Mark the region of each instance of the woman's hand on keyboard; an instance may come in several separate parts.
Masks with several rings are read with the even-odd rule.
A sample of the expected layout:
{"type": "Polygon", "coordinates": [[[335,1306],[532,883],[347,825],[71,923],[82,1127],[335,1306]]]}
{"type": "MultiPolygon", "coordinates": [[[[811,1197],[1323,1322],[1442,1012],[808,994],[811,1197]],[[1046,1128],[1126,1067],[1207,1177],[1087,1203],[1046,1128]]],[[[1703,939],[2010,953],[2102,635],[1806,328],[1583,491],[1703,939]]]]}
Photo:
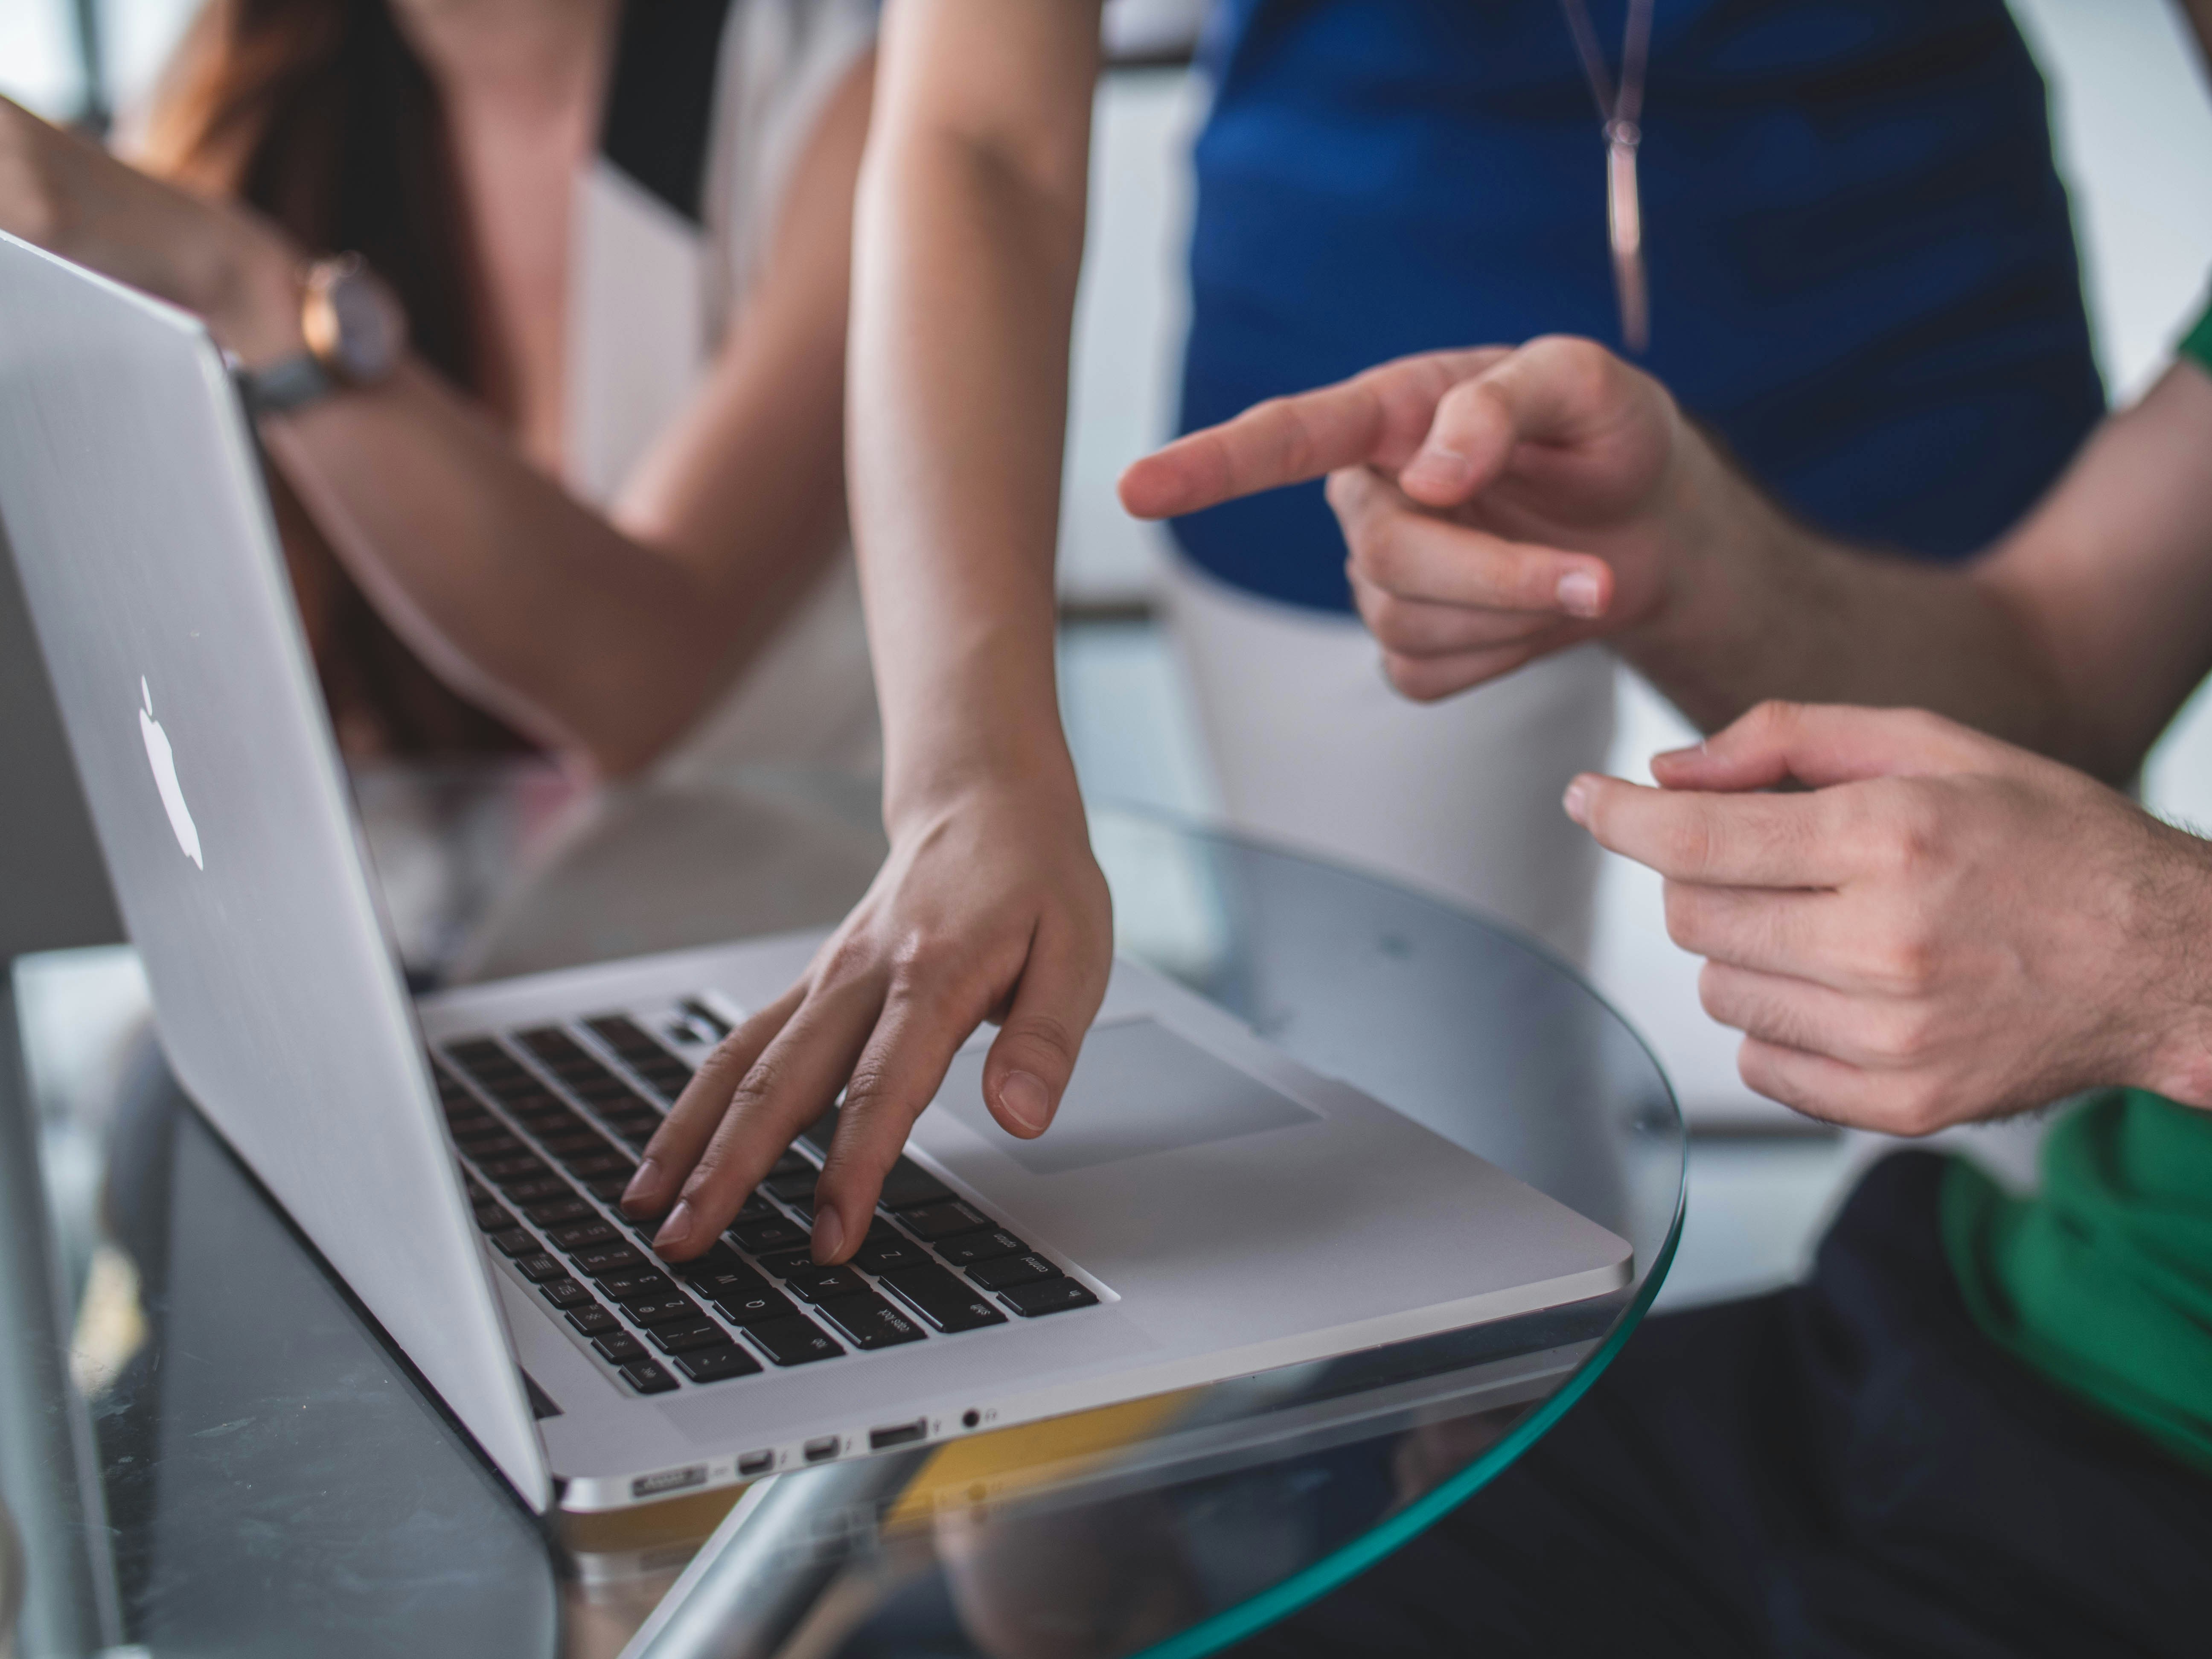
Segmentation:
{"type": "Polygon", "coordinates": [[[1000,1023],[982,1074],[986,1105],[1007,1132],[1030,1139],[1048,1127],[1104,991],[1111,959],[1111,905],[1074,790],[998,779],[943,796],[894,826],[891,854],[866,897],[819,952],[798,985],[730,1034],[700,1070],[652,1141],[623,1205],[635,1216],[669,1212],[654,1247],[672,1260],[693,1257],[713,1243],[790,1142],[845,1091],[838,1127],[817,1189],[813,1251],[817,1261],[842,1261],[865,1239],[882,1182],[962,1043],[986,1019],[1000,1023]]]}

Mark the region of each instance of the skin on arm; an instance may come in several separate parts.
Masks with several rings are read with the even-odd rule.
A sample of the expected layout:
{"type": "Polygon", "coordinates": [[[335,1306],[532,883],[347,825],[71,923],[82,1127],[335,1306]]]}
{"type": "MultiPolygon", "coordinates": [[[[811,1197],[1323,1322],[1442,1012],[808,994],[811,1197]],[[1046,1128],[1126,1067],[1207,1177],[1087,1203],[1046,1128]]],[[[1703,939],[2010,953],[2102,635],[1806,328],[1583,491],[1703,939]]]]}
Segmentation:
{"type": "Polygon", "coordinates": [[[1654,759],[1659,789],[1588,775],[1570,785],[1565,810],[1603,844],[1662,873],[1670,936],[1705,958],[1700,1000],[1715,1019],[1746,1032],[1738,1065],[1747,1085],[1812,1116],[1905,1135],[2028,1109],[2095,1085],[2136,1085],[2202,1108],[2212,1099],[2212,844],[2165,823],[2081,773],[1923,712],[1765,703],[1702,745],[1654,759]],[[1808,786],[1802,793],[1764,793],[1787,781],[1808,786]]]}
{"type": "Polygon", "coordinates": [[[851,506],[886,737],[885,820],[892,851],[873,888],[788,994],[737,1030],[702,1072],[653,1143],[626,1203],[640,1215],[672,1209],[656,1244],[677,1260],[708,1245],[790,1139],[846,1089],[844,1105],[817,1195],[814,1255],[841,1261],[864,1238],[880,1183],[962,1042],[986,1018],[1001,1022],[982,1073],[985,1103],[1010,1133],[1035,1136],[1049,1124],[1106,983],[1111,953],[1110,902],[1092,854],[1055,699],[1054,562],[1072,316],[1087,191],[1089,125],[1097,64],[1098,6],[1077,0],[893,0],[883,16],[877,106],[858,202],[848,402],[851,506]]]}
{"type": "Polygon", "coordinates": [[[2125,778],[2212,659],[2212,382],[2193,363],[2177,363],[2139,404],[2105,422],[2044,503],[2010,536],[1963,569],[1930,568],[1842,544],[1792,521],[1737,472],[1653,380],[1587,341],[1544,338],[1509,352],[1435,354],[1384,366],[1338,386],[1268,404],[1146,458],[1124,475],[1123,500],[1141,516],[1164,516],[1324,472],[1349,544],[1354,594],[1400,688],[1419,698],[1449,696],[1550,651],[1605,638],[1706,730],[1726,723],[1765,696],[1928,707],[2114,779],[2125,778]]]}
{"type": "Polygon", "coordinates": [[[867,125],[872,67],[863,61],[830,98],[787,189],[766,265],[686,412],[653,444],[604,518],[579,503],[434,374],[411,363],[389,383],[264,422],[268,441],[357,580],[442,676],[525,728],[617,775],[649,764],[774,634],[826,566],[842,526],[842,393],[851,191],[867,125]]]}
{"type": "MultiPolygon", "coordinates": [[[[871,74],[863,63],[830,100],[793,179],[763,278],[690,409],[649,454],[607,518],[578,502],[464,397],[411,359],[390,380],[263,422],[266,444],[353,575],[422,658],[457,689],[551,746],[610,775],[633,772],[654,759],[775,630],[827,562],[842,522],[842,389],[851,191],[866,128],[871,74]]],[[[248,367],[263,367],[300,351],[300,251],[257,214],[171,188],[0,100],[0,225],[195,311],[248,367]]]]}

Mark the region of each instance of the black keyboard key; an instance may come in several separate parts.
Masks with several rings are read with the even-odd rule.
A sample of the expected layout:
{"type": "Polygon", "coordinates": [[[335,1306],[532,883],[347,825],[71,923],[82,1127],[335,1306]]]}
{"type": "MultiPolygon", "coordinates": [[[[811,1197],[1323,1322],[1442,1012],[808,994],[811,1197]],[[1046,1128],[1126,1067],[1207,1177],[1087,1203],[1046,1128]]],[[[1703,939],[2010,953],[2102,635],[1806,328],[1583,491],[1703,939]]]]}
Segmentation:
{"type": "Polygon", "coordinates": [[[540,1144],[547,1153],[565,1163],[576,1158],[605,1154],[610,1150],[605,1135],[580,1126],[539,1137],[540,1144]]]}
{"type": "Polygon", "coordinates": [[[750,1194],[734,1218],[732,1224],[775,1217],[780,1213],[762,1194],[757,1190],[750,1194]]]}
{"type": "Polygon", "coordinates": [[[539,1285],[539,1294],[554,1307],[563,1310],[580,1305],[589,1300],[589,1293],[580,1283],[565,1275],[539,1285]]]}
{"type": "Polygon", "coordinates": [[[514,1202],[526,1206],[558,1198],[574,1197],[574,1190],[567,1182],[551,1176],[549,1172],[546,1176],[517,1182],[503,1187],[506,1196],[514,1202]]]}
{"type": "Polygon", "coordinates": [[[618,1203],[629,1186],[630,1176],[628,1173],[617,1173],[586,1182],[586,1187],[594,1196],[607,1203],[618,1203]]]}
{"type": "Polygon", "coordinates": [[[482,1231],[497,1232],[512,1229],[517,1225],[514,1217],[505,1207],[495,1202],[477,1202],[473,1207],[473,1214],[476,1224],[482,1231]]]}
{"type": "Polygon", "coordinates": [[[607,1360],[618,1365],[646,1357],[647,1349],[634,1335],[624,1330],[617,1330],[593,1339],[592,1346],[607,1360]]]}
{"type": "Polygon", "coordinates": [[[694,1382],[708,1383],[760,1373],[763,1367],[752,1356],[733,1345],[715,1348],[704,1348],[676,1357],[673,1364],[694,1382]]]}
{"type": "Polygon", "coordinates": [[[805,1301],[818,1303],[832,1298],[865,1293],[868,1287],[865,1280],[848,1267],[815,1267],[811,1264],[804,1269],[793,1268],[783,1275],[789,1290],[805,1301]]]}
{"type": "Polygon", "coordinates": [[[511,1259],[538,1251],[540,1247],[535,1237],[526,1231],[518,1227],[511,1227],[489,1236],[489,1242],[503,1255],[511,1259]]]}
{"type": "Polygon", "coordinates": [[[628,1058],[631,1051],[658,1052],[659,1046],[643,1030],[624,1015],[607,1014],[586,1018],[581,1023],[617,1053],[628,1058]]]}
{"type": "Polygon", "coordinates": [[[1001,1291],[1018,1285],[1059,1277],[1059,1270],[1049,1260],[1032,1253],[1018,1256],[1000,1258],[976,1265],[968,1270],[971,1282],[988,1291],[1001,1291]]]}
{"type": "Polygon", "coordinates": [[[944,1332],[962,1332],[1006,1322],[1006,1318],[988,1301],[946,1270],[935,1265],[903,1270],[884,1276],[884,1284],[919,1311],[933,1328],[944,1332]]]}
{"type": "MultiPolygon", "coordinates": [[[[563,1167],[580,1180],[595,1181],[600,1177],[620,1176],[626,1184],[637,1168],[634,1160],[610,1150],[605,1152],[562,1159],[563,1167]]],[[[606,1144],[603,1139],[599,1144],[604,1147],[606,1144]]]]}
{"type": "Polygon", "coordinates": [[[555,1257],[541,1251],[515,1258],[515,1267],[524,1278],[534,1283],[543,1283],[567,1276],[567,1268],[555,1257]]]}
{"type": "Polygon", "coordinates": [[[806,1244],[808,1236],[794,1224],[779,1216],[772,1216],[760,1220],[735,1224],[728,1234],[744,1250],[757,1256],[806,1244]]]}
{"type": "Polygon", "coordinates": [[[733,1029],[730,1023],[698,997],[686,998],[679,1006],[684,1012],[720,1037],[727,1037],[733,1029]]]}
{"type": "Polygon", "coordinates": [[[598,1218],[599,1212],[595,1207],[575,1197],[565,1195],[556,1199],[528,1206],[526,1212],[531,1221],[542,1227],[553,1227],[598,1218]]]}
{"type": "Polygon", "coordinates": [[[650,1298],[664,1297],[677,1291],[677,1285],[666,1274],[649,1265],[636,1269],[602,1275],[594,1281],[603,1295],[619,1302],[626,1302],[633,1298],[650,1298]]]}
{"type": "Polygon", "coordinates": [[[622,1304],[625,1312],[635,1322],[648,1328],[699,1321],[703,1316],[696,1304],[680,1292],[672,1290],[654,1297],[635,1297],[625,1298],[622,1304]]]}
{"type": "Polygon", "coordinates": [[[800,1170],[781,1175],[775,1175],[763,1183],[763,1189],[775,1198],[787,1202],[812,1197],[820,1173],[810,1164],[800,1170]]]}
{"type": "Polygon", "coordinates": [[[840,1109],[833,1105],[825,1110],[800,1133],[799,1138],[807,1143],[819,1153],[826,1156],[832,1143],[840,1118],[840,1109]]]}
{"type": "Polygon", "coordinates": [[[898,1212],[953,1200],[956,1195],[945,1184],[906,1157],[899,1158],[884,1182],[879,1204],[885,1209],[898,1212]]]}
{"type": "Polygon", "coordinates": [[[554,1229],[547,1235],[556,1248],[566,1253],[572,1253],[614,1241],[620,1237],[616,1229],[603,1220],[595,1218],[554,1229]]]}
{"type": "Polygon", "coordinates": [[[906,1316],[872,1292],[831,1298],[819,1304],[819,1311],[858,1348],[869,1352],[925,1339],[923,1331],[906,1316]]]}
{"type": "Polygon", "coordinates": [[[788,1279],[794,1273],[818,1271],[817,1267],[805,1251],[779,1253],[761,1257],[758,1265],[779,1280],[788,1279]]]}
{"type": "Polygon", "coordinates": [[[726,1245],[717,1243],[696,1260],[676,1266],[676,1270],[694,1291],[714,1300],[724,1291],[766,1287],[766,1281],[726,1245]]]}
{"type": "Polygon", "coordinates": [[[457,1134],[454,1139],[463,1152],[481,1165],[485,1162],[527,1153],[527,1147],[520,1138],[507,1131],[504,1126],[493,1123],[489,1132],[465,1137],[457,1134]]]}
{"type": "Polygon", "coordinates": [[[647,1333],[648,1340],[663,1352],[672,1354],[728,1344],[728,1335],[720,1325],[704,1318],[684,1323],[672,1323],[650,1328],[647,1333]]]}
{"type": "Polygon", "coordinates": [[[904,1212],[899,1217],[902,1226],[928,1243],[994,1225],[991,1219],[963,1201],[955,1200],[904,1212]]]}
{"type": "Polygon", "coordinates": [[[965,1267],[1000,1257],[1024,1254],[1030,1249],[1026,1243],[1002,1228],[955,1236],[938,1244],[939,1254],[955,1267],[965,1267]]]}
{"type": "Polygon", "coordinates": [[[595,1337],[621,1329],[619,1322],[610,1311],[596,1304],[588,1303],[582,1306],[568,1310],[566,1314],[567,1320],[577,1331],[587,1337],[595,1337]]]}
{"type": "Polygon", "coordinates": [[[641,1153],[650,1143],[659,1127],[657,1121],[650,1124],[629,1124],[617,1129],[617,1137],[632,1150],[641,1153]]]}
{"type": "Polygon", "coordinates": [[[512,1183],[518,1184],[531,1181],[550,1178],[553,1171],[535,1156],[516,1155],[479,1163],[478,1169],[483,1177],[507,1191],[512,1183]]]}
{"type": "Polygon", "coordinates": [[[635,1361],[620,1367],[618,1374],[634,1389],[641,1394],[653,1395],[672,1390],[679,1385],[657,1364],[648,1358],[635,1361]]]}
{"type": "Polygon", "coordinates": [[[749,1328],[797,1317],[798,1308],[781,1292],[763,1284],[756,1288],[733,1287],[711,1297],[720,1312],[732,1324],[749,1328]]]}
{"type": "Polygon", "coordinates": [[[556,1063],[585,1054],[580,1045],[565,1031],[556,1025],[549,1025],[516,1033],[516,1040],[533,1054],[550,1062],[556,1063]]]}
{"type": "Polygon", "coordinates": [[[679,1097],[694,1075],[692,1069],[674,1060],[662,1061],[632,1060],[632,1068],[650,1087],[672,1102],[679,1097]]]}
{"type": "Polygon", "coordinates": [[[792,1366],[837,1357],[844,1352],[841,1346],[804,1317],[793,1317],[746,1328],[748,1335],[778,1366],[792,1366]]]}
{"type": "Polygon", "coordinates": [[[616,1243],[577,1253],[574,1259],[575,1267],[582,1275],[597,1279],[604,1276],[647,1267],[646,1258],[637,1250],[626,1243],[616,1243]]]}
{"type": "Polygon", "coordinates": [[[1025,1316],[1037,1316],[1062,1310],[1095,1305],[1097,1299],[1093,1293],[1076,1281],[1062,1277],[1013,1286],[999,1293],[1001,1300],[1025,1316]]]}
{"type": "Polygon", "coordinates": [[[817,1166],[796,1151],[787,1150],[777,1160],[769,1171],[770,1178],[781,1177],[796,1174],[802,1170],[818,1172],[817,1166]]]}
{"type": "Polygon", "coordinates": [[[867,1273],[880,1275],[931,1264],[931,1256],[921,1247],[885,1229],[880,1235],[873,1231],[853,1259],[854,1264],[867,1273]]]}

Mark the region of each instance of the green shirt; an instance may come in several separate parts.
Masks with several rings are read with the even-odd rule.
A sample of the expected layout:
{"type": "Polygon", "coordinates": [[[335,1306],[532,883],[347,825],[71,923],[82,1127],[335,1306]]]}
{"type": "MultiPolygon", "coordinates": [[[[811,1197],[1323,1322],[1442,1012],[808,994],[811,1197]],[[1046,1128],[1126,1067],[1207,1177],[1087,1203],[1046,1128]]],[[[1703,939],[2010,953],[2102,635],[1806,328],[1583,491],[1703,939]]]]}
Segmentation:
{"type": "Polygon", "coordinates": [[[2136,1090],[2103,1092],[2055,1125],[2044,1147],[2042,1190],[2032,1198],[2012,1198],[1970,1163],[1955,1159],[1945,1174],[1941,1223],[1947,1250],[1970,1313],[1984,1333],[2062,1389],[2142,1431],[2184,1462],[2212,1474],[2212,1115],[2136,1090]]]}
{"type": "Polygon", "coordinates": [[[2208,307],[2207,311],[2179,343],[2179,351],[2195,361],[2200,367],[2212,373],[2212,307],[2208,307]]]}
{"type": "MultiPolygon", "coordinates": [[[[2043,1152],[2043,1190],[2033,1199],[2013,1199],[1971,1164],[1956,1160],[1947,1173],[1942,1201],[1944,1243],[1971,1315],[1984,1332],[2062,1388],[2143,1432],[2185,1462],[2212,1473],[2212,1115],[2140,1091],[2116,1091],[2100,1095],[2054,1127],[2043,1152]]],[[[2178,351],[2212,373],[2212,308],[2182,339],[2178,351]]]]}

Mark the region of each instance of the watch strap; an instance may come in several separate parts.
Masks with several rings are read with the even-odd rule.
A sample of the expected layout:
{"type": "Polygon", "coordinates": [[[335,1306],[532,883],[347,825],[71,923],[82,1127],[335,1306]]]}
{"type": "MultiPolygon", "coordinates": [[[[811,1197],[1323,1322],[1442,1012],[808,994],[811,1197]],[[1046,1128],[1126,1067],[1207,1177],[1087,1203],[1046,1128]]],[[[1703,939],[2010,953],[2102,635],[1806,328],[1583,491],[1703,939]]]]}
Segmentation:
{"type": "Polygon", "coordinates": [[[341,383],[312,353],[301,352],[242,377],[248,404],[255,416],[286,413],[313,404],[339,390],[341,383]]]}

